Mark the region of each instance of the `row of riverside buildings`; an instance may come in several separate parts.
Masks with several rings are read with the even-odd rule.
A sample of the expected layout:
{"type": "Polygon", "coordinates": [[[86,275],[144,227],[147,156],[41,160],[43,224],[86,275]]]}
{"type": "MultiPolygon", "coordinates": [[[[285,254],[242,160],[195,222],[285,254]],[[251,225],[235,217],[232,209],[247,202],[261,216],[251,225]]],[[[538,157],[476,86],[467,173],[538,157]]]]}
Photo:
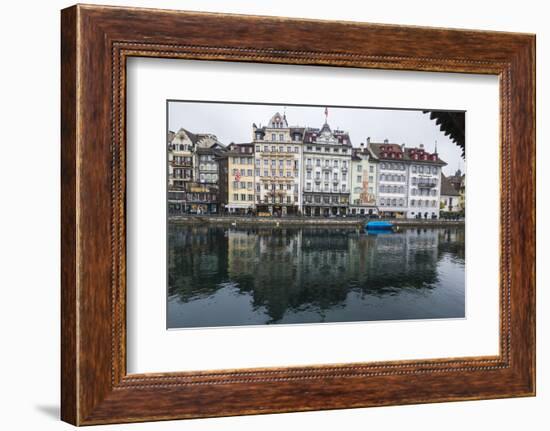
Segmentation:
{"type": "Polygon", "coordinates": [[[168,131],[168,215],[193,214],[253,214],[261,216],[278,215],[328,216],[377,215],[382,217],[425,218],[435,219],[440,217],[440,210],[446,213],[458,213],[464,209],[464,177],[458,170],[454,177],[446,178],[440,169],[447,164],[439,158],[436,147],[430,154],[423,146],[409,147],[384,140],[380,143],[371,142],[369,138],[358,146],[353,147],[348,132],[331,128],[326,120],[321,128],[289,126],[285,115],[276,112],[264,127],[253,124],[251,142],[223,144],[213,134],[196,134],[182,128],[176,132],[168,131]]]}

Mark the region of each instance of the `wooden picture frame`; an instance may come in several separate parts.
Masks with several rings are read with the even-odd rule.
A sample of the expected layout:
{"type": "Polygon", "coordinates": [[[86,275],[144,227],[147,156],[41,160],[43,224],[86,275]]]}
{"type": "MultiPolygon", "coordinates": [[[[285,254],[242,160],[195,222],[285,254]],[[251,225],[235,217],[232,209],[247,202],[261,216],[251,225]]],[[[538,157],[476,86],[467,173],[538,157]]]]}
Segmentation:
{"type": "Polygon", "coordinates": [[[62,10],[61,40],[62,174],[62,235],[61,416],[64,421],[80,425],[360,407],[527,396],[535,395],[535,35],[310,20],[79,5],[62,10]],[[130,56],[309,65],[322,65],[399,70],[452,72],[499,75],[500,80],[501,196],[500,237],[500,354],[496,356],[276,368],[130,375],[126,374],[125,177],[125,63],[130,56]]]}

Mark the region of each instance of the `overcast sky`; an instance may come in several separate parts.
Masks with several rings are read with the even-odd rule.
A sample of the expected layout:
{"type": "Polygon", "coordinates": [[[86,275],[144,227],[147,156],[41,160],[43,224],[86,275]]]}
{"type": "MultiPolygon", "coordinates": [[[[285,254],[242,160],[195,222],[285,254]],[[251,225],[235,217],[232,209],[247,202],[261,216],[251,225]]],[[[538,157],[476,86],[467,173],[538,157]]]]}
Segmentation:
{"type": "MultiPolygon", "coordinates": [[[[440,132],[434,121],[421,111],[407,110],[352,108],[338,108],[328,107],[328,122],[332,129],[338,128],[348,132],[353,146],[357,147],[370,136],[372,142],[381,142],[387,138],[390,142],[412,146],[423,144],[426,150],[432,152],[436,141],[439,157],[448,163],[443,169],[445,175],[453,175],[457,168],[465,172],[464,161],[461,156],[461,149],[440,132]]],[[[234,104],[218,103],[184,102],[169,102],[168,116],[169,130],[176,131],[182,127],[194,133],[213,133],[225,145],[234,142],[250,142],[252,138],[252,124],[266,125],[275,112],[285,113],[290,126],[321,127],[325,120],[325,107],[313,107],[269,105],[234,104]]]]}

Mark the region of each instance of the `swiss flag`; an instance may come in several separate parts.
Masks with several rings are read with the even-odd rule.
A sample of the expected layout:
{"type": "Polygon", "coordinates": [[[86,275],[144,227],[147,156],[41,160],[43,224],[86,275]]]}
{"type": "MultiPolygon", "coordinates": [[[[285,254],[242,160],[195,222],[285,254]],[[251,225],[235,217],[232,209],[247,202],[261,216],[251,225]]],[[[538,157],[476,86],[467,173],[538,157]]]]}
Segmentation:
{"type": "Polygon", "coordinates": [[[237,181],[240,181],[241,176],[240,171],[237,170],[235,177],[236,182],[237,181]]]}

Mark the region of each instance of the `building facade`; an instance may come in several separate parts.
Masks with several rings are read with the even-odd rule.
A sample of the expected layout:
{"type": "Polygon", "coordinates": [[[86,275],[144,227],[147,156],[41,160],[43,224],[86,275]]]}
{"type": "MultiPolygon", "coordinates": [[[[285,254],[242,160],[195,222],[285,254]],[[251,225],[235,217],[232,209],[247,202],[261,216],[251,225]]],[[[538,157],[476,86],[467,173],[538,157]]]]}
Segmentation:
{"type": "Polygon", "coordinates": [[[303,146],[303,171],[302,175],[303,193],[303,214],[307,216],[334,216],[347,214],[350,195],[350,173],[352,150],[352,145],[348,133],[340,130],[332,130],[326,120],[321,129],[308,128],[305,132],[303,146]]]}
{"type": "Polygon", "coordinates": [[[376,196],[377,186],[377,178],[378,164],[377,160],[364,143],[361,143],[359,148],[354,148],[352,151],[350,180],[351,182],[350,190],[349,215],[372,215],[378,213],[378,208],[376,196]]]}
{"type": "Polygon", "coordinates": [[[258,215],[296,215],[301,213],[301,186],[300,179],[302,152],[302,144],[304,129],[299,127],[289,127],[286,117],[277,112],[270,119],[267,126],[259,127],[253,124],[252,130],[254,149],[255,191],[256,208],[258,215]]]}
{"type": "Polygon", "coordinates": [[[405,159],[404,145],[390,144],[386,139],[383,144],[370,143],[370,139],[367,140],[368,148],[375,154],[379,161],[378,168],[377,201],[379,212],[382,217],[392,217],[405,218],[407,215],[408,203],[408,188],[409,166],[405,159]]]}
{"type": "Polygon", "coordinates": [[[416,148],[385,141],[376,143],[368,141],[354,148],[348,132],[331,128],[327,120],[329,110],[325,110],[325,121],[321,128],[289,126],[286,115],[276,112],[265,126],[252,125],[252,141],[243,143],[232,143],[226,147],[212,134],[195,134],[183,128],[168,134],[168,214],[230,214],[270,216],[300,215],[326,217],[351,215],[356,216],[378,215],[383,217],[438,219],[441,211],[464,210],[464,175],[459,171],[447,180],[440,170],[447,164],[439,158],[436,147],[431,153],[421,144],[416,148]],[[442,187],[449,187],[457,193],[442,193],[442,187]]]}
{"type": "Polygon", "coordinates": [[[379,207],[379,212],[382,217],[413,218],[439,218],[440,184],[441,168],[447,164],[439,158],[436,148],[432,154],[425,150],[422,144],[418,147],[407,147],[386,141],[382,143],[372,143],[368,142],[368,146],[378,159],[378,183],[377,200],[379,207]]]}
{"type": "Polygon", "coordinates": [[[465,199],[465,176],[459,168],[455,173],[455,174],[447,178],[451,184],[459,193],[459,204],[461,208],[461,211],[464,211],[466,206],[465,199]]]}
{"type": "Polygon", "coordinates": [[[440,205],[440,211],[446,213],[455,214],[460,213],[462,209],[460,199],[460,193],[452,184],[444,174],[441,174],[441,182],[440,205]]]}
{"type": "Polygon", "coordinates": [[[243,215],[255,214],[255,196],[254,147],[254,143],[234,144],[233,143],[228,146],[226,151],[218,156],[218,160],[221,174],[220,181],[220,195],[222,211],[224,213],[243,215]]]}
{"type": "Polygon", "coordinates": [[[173,215],[182,214],[217,214],[219,210],[219,192],[218,187],[219,169],[215,155],[219,152],[225,150],[223,145],[218,141],[215,135],[209,134],[195,134],[181,127],[177,132],[168,132],[168,213],[173,215]]]}
{"type": "Polygon", "coordinates": [[[409,169],[410,173],[409,188],[409,206],[407,214],[407,218],[439,219],[440,207],[441,175],[441,168],[447,164],[438,158],[437,149],[432,153],[427,152],[422,144],[417,148],[406,148],[406,154],[410,164],[409,169]]]}

